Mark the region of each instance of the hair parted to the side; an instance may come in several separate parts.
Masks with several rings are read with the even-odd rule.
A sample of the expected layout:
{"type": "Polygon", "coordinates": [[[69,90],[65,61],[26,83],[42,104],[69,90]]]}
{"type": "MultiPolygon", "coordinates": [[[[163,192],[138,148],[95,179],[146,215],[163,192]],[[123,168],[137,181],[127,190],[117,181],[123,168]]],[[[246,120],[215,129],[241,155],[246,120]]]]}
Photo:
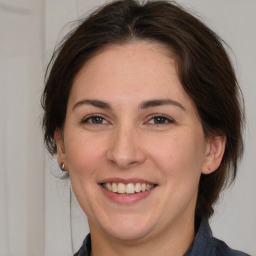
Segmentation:
{"type": "Polygon", "coordinates": [[[54,139],[54,131],[63,127],[65,120],[68,99],[74,78],[83,65],[96,53],[111,44],[126,44],[134,40],[148,40],[160,43],[170,50],[177,62],[179,77],[184,89],[194,102],[200,117],[206,137],[217,135],[226,137],[226,147],[222,162],[218,169],[210,175],[201,175],[196,210],[196,220],[203,218],[209,218],[213,213],[213,206],[223,188],[236,177],[237,165],[243,151],[242,129],[243,125],[243,105],[240,101],[242,97],[232,65],[224,48],[222,40],[211,30],[200,21],[174,2],[160,1],[148,1],[143,3],[133,0],[122,0],[109,3],[99,8],[86,18],[68,35],[54,53],[47,70],[45,87],[42,97],[42,105],[44,110],[43,125],[45,142],[50,154],[56,153],[56,145],[54,139]]]}

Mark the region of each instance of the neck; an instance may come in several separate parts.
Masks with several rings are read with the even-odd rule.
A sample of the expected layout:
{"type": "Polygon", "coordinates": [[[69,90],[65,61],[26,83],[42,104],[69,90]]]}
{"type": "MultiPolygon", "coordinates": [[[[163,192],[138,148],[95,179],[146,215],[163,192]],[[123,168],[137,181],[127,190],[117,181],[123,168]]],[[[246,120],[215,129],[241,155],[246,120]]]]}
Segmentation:
{"type": "Polygon", "coordinates": [[[121,241],[117,239],[112,237],[98,229],[89,220],[89,224],[91,232],[92,249],[91,256],[111,255],[112,256],[135,256],[139,255],[164,256],[180,256],[184,255],[191,245],[195,235],[194,224],[194,219],[188,219],[186,220],[182,219],[182,221],[177,220],[175,224],[171,224],[171,227],[167,226],[164,231],[159,234],[155,234],[135,241],[121,241]]]}

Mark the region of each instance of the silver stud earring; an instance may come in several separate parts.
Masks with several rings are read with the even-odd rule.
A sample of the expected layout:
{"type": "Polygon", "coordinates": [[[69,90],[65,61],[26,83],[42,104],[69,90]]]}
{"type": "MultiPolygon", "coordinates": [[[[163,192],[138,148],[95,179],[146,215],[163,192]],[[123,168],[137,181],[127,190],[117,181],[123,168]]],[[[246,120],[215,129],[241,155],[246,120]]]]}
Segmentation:
{"type": "Polygon", "coordinates": [[[63,163],[61,163],[60,168],[62,171],[66,171],[65,168],[65,164],[63,163]]]}

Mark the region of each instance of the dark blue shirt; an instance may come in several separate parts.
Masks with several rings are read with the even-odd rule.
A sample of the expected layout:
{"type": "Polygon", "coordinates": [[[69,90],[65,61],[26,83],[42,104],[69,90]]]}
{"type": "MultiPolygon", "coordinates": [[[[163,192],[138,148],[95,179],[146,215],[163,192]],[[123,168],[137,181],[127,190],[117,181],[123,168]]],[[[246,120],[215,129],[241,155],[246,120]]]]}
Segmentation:
{"type": "MultiPolygon", "coordinates": [[[[238,251],[232,249],[227,246],[224,242],[213,237],[212,234],[210,227],[207,221],[206,220],[201,222],[200,226],[193,242],[191,246],[187,252],[184,256],[249,256],[248,254],[238,251]]],[[[90,234],[88,234],[83,243],[83,244],[80,249],[74,256],[90,256],[91,248],[91,239],[90,234]]]]}

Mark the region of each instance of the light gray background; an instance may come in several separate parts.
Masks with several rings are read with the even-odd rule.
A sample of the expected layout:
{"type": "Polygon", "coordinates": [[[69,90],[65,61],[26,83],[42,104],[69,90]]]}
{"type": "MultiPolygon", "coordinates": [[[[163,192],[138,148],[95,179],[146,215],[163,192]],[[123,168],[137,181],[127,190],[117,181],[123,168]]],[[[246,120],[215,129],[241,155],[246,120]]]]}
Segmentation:
{"type": "MultiPolygon", "coordinates": [[[[70,187],[68,182],[64,182],[54,177],[58,169],[55,159],[50,158],[44,150],[40,125],[41,111],[39,101],[43,85],[43,73],[50,56],[55,45],[71,27],[63,28],[66,23],[74,20],[98,5],[107,1],[85,0],[0,0],[0,134],[0,256],[65,256],[72,255],[72,251],[78,249],[85,235],[88,231],[85,217],[72,194],[70,196],[70,187]],[[71,200],[71,212],[69,206],[71,200]]],[[[247,118],[247,124],[245,132],[245,155],[241,164],[235,185],[225,192],[216,208],[216,213],[211,222],[214,235],[226,241],[230,246],[247,252],[256,256],[256,190],[255,186],[256,174],[255,160],[256,152],[256,105],[255,101],[256,89],[255,83],[256,79],[256,0],[181,0],[178,1],[196,13],[228,43],[233,50],[231,54],[244,95],[247,118]]]]}

